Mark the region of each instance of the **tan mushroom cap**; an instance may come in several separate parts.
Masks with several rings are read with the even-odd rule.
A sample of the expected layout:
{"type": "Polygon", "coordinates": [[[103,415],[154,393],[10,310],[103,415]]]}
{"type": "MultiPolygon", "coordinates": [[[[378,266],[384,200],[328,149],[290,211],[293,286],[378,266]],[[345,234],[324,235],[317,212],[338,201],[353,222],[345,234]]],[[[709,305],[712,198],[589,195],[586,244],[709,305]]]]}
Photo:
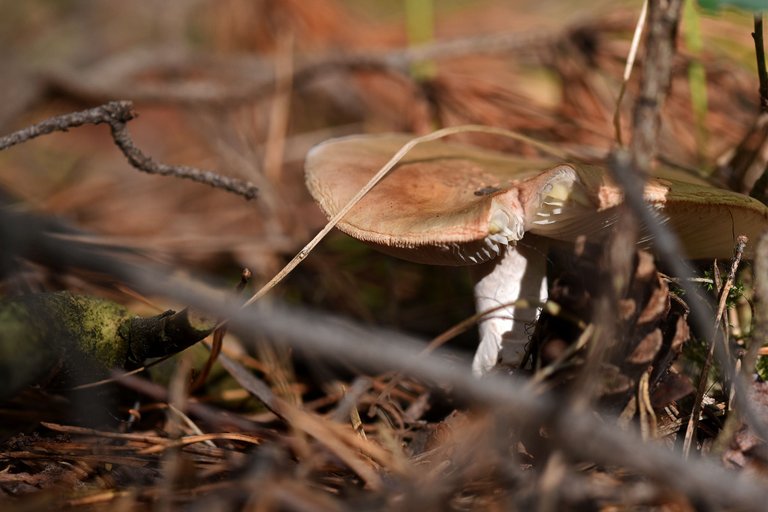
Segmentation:
{"type": "MultiPolygon", "coordinates": [[[[578,164],[554,164],[453,143],[434,141],[418,145],[338,223],[338,228],[352,236],[405,259],[418,262],[463,265],[477,263],[494,258],[502,245],[519,240],[527,232],[559,240],[572,241],[581,234],[594,241],[606,235],[616,218],[615,207],[623,201],[623,196],[602,168],[578,164]]],[[[724,258],[730,256],[737,236],[744,233],[754,241],[768,226],[768,209],[756,199],[708,185],[705,181],[681,172],[665,171],[663,177],[655,178],[646,185],[644,195],[681,239],[690,258],[724,258]]],[[[412,136],[406,134],[354,135],[331,140],[314,147],[307,157],[305,169],[308,189],[328,217],[337,213],[412,136]]]]}

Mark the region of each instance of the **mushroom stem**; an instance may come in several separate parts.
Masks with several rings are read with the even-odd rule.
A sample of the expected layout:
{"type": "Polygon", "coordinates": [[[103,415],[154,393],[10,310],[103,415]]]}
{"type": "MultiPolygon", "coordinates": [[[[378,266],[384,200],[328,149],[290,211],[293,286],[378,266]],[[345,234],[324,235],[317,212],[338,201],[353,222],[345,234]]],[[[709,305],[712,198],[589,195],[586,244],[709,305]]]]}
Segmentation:
{"type": "MultiPolygon", "coordinates": [[[[546,252],[538,248],[510,244],[499,258],[485,264],[481,268],[482,273],[474,288],[477,312],[481,312],[508,303],[513,303],[522,298],[538,297],[542,303],[547,298],[546,273],[546,252]]],[[[529,338],[526,332],[526,326],[537,319],[539,309],[535,307],[523,307],[511,305],[486,316],[479,324],[480,342],[472,364],[473,373],[478,377],[486,374],[499,364],[516,368],[522,361],[529,338]]]]}

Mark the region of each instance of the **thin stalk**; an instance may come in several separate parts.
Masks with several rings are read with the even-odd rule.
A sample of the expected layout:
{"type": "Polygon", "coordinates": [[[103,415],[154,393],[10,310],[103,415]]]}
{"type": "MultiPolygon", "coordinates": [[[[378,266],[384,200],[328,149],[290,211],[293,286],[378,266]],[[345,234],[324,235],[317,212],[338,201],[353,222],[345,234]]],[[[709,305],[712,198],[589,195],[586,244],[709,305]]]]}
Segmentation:
{"type": "Polygon", "coordinates": [[[763,35],[763,17],[762,12],[754,14],[754,30],[752,37],[754,41],[759,83],[760,106],[761,112],[768,112],[768,73],[766,69],[763,35]]]}

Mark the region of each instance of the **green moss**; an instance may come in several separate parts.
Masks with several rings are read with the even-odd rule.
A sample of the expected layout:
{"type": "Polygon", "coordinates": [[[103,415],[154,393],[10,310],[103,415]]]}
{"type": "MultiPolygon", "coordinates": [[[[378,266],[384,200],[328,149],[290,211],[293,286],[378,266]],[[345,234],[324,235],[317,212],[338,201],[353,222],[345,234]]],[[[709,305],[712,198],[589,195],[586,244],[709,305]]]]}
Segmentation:
{"type": "Polygon", "coordinates": [[[60,292],[40,294],[11,298],[0,301],[0,396],[11,394],[24,385],[40,382],[57,368],[63,368],[66,375],[77,381],[104,374],[110,368],[124,366],[128,350],[127,343],[118,334],[118,327],[130,316],[125,308],[104,300],[60,292]]]}
{"type": "Polygon", "coordinates": [[[63,292],[14,297],[0,301],[0,397],[11,395],[24,385],[42,383],[46,375],[56,372],[57,382],[62,381],[69,385],[101,379],[113,368],[133,368],[143,363],[145,358],[162,356],[179,352],[205,337],[213,327],[213,322],[186,310],[178,313],[171,311],[148,318],[134,317],[125,308],[110,301],[63,292]]]}
{"type": "Polygon", "coordinates": [[[760,380],[764,382],[768,380],[768,356],[761,356],[757,358],[755,368],[757,374],[760,380]]]}
{"type": "Polygon", "coordinates": [[[124,307],[111,302],[91,297],[74,295],[67,293],[46,294],[42,300],[48,315],[54,314],[50,326],[60,323],[58,341],[66,348],[93,359],[106,369],[124,365],[128,351],[127,343],[118,333],[119,326],[131,317],[124,307]]]}
{"type": "Polygon", "coordinates": [[[37,323],[30,311],[23,304],[0,302],[0,396],[7,395],[26,384],[41,379],[59,360],[60,354],[58,350],[49,350],[35,327],[37,323]]]}

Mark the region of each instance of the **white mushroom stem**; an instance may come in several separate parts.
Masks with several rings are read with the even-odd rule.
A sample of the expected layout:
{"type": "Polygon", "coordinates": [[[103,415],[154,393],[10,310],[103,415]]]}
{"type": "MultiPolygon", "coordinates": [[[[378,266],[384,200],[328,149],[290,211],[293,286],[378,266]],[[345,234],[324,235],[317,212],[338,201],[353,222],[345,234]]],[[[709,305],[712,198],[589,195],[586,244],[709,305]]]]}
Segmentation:
{"type": "MultiPolygon", "coordinates": [[[[546,253],[529,247],[510,244],[500,257],[482,266],[483,275],[474,288],[477,312],[481,312],[522,299],[539,300],[543,303],[547,298],[546,273],[546,253]]],[[[520,365],[530,338],[525,327],[537,319],[539,309],[533,304],[529,307],[516,307],[512,305],[491,313],[479,323],[480,342],[472,364],[473,373],[477,376],[485,375],[498,364],[513,367],[520,365]]]]}

